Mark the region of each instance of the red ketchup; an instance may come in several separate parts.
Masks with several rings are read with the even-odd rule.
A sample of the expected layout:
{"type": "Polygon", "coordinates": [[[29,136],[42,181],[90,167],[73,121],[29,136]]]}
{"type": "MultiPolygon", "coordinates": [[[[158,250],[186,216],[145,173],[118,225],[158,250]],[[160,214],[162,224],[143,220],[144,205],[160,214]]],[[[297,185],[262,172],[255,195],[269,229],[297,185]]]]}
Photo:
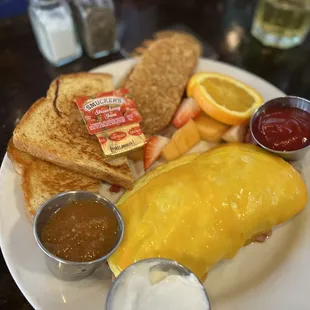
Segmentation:
{"type": "Polygon", "coordinates": [[[269,107],[257,117],[253,124],[252,130],[255,137],[261,144],[271,149],[278,151],[294,151],[305,147],[310,144],[310,113],[295,107],[269,107]]]}

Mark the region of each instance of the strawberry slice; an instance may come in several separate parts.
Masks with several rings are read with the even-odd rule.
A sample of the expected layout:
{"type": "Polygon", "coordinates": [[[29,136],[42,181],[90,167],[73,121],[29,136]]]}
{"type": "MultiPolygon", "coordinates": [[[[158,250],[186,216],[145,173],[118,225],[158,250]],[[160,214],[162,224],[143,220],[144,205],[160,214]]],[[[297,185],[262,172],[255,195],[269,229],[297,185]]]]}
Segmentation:
{"type": "Polygon", "coordinates": [[[186,124],[189,119],[193,119],[199,116],[201,110],[198,104],[191,98],[185,98],[181,103],[179,108],[176,113],[172,122],[173,126],[177,128],[179,128],[186,124]]]}
{"type": "Polygon", "coordinates": [[[157,159],[160,155],[161,151],[165,145],[169,142],[169,139],[165,137],[161,136],[151,136],[147,141],[144,151],[144,169],[147,170],[157,159]]]}

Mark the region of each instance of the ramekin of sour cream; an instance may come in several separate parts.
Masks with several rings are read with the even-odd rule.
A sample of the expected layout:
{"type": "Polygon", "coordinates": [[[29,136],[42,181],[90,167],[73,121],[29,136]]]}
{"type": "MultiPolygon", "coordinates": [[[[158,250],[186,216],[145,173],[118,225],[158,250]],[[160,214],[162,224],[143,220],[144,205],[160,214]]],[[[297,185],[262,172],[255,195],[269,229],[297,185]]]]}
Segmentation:
{"type": "Polygon", "coordinates": [[[183,266],[174,261],[158,258],[154,258],[140,261],[130,266],[119,275],[113,283],[107,298],[106,306],[106,310],[204,310],[210,310],[211,308],[208,296],[204,288],[198,279],[193,273],[183,266]]]}

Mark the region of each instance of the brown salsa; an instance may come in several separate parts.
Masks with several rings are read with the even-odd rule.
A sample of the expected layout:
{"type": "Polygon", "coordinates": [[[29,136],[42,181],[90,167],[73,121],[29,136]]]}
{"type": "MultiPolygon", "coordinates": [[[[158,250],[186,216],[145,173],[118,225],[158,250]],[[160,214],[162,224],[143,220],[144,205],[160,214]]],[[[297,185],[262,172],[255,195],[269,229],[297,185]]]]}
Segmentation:
{"type": "Polygon", "coordinates": [[[95,260],[109,253],[117,243],[120,237],[120,232],[118,228],[118,221],[116,216],[112,209],[104,206],[100,201],[85,200],[84,201],[72,202],[68,203],[53,214],[43,229],[41,237],[41,240],[46,249],[56,256],[69,261],[86,262],[95,260]]]}

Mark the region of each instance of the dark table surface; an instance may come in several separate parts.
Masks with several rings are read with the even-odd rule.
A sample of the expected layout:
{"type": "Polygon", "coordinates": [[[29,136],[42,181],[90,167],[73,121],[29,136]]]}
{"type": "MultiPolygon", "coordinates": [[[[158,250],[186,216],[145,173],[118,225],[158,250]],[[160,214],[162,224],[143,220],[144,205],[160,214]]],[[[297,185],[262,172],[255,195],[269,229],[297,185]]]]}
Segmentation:
{"type": "MultiPolygon", "coordinates": [[[[190,31],[199,37],[203,41],[205,48],[205,55],[243,68],[267,80],[288,94],[310,98],[310,42],[309,38],[299,47],[283,51],[264,47],[250,35],[249,31],[256,2],[255,0],[220,0],[209,1],[201,0],[191,1],[187,0],[147,1],[122,0],[116,2],[120,28],[120,39],[123,51],[130,52],[144,40],[150,37],[155,31],[163,29],[178,29],[190,31]]],[[[15,126],[25,112],[36,99],[44,95],[52,79],[63,73],[86,71],[96,66],[122,58],[125,53],[117,53],[108,57],[96,60],[92,60],[84,56],[73,63],[60,68],[54,68],[43,59],[38,50],[27,15],[4,20],[0,20],[0,114],[1,126],[0,137],[1,159],[4,155],[7,143],[15,126]]],[[[0,309],[21,310],[32,309],[15,284],[1,255],[0,260],[0,309]]]]}

